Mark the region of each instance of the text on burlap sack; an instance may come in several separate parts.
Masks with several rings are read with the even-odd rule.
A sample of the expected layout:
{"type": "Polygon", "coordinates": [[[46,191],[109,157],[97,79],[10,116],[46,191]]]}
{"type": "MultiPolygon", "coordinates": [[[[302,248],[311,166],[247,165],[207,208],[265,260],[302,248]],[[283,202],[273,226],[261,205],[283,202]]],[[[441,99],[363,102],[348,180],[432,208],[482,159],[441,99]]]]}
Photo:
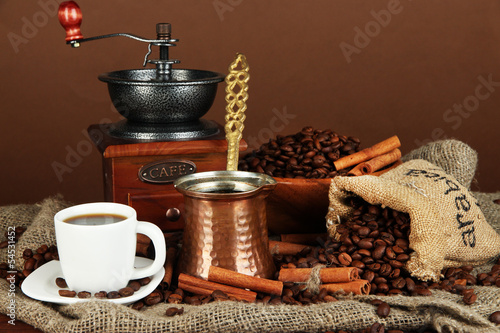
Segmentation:
{"type": "MultiPolygon", "coordinates": [[[[471,208],[471,204],[467,197],[463,187],[459,186],[457,182],[451,179],[445,174],[441,174],[437,172],[431,172],[434,171],[442,171],[437,169],[426,170],[416,169],[410,169],[406,174],[407,176],[416,177],[424,177],[432,180],[435,182],[444,182],[445,186],[445,190],[443,194],[447,196],[451,194],[456,196],[454,200],[457,211],[456,215],[457,227],[462,232],[461,234],[464,246],[470,246],[472,249],[476,244],[476,239],[474,225],[474,220],[469,220],[465,217],[465,213],[469,212],[471,208]]],[[[477,202],[474,203],[478,206],[477,202]]]]}

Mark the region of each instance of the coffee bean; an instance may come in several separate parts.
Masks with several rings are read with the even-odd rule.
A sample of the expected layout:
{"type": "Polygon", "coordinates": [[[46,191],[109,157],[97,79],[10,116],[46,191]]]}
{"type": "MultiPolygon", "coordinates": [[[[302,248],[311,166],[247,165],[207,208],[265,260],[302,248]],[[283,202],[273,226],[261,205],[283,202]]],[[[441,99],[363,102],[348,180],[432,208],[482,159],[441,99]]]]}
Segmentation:
{"type": "Polygon", "coordinates": [[[410,256],[404,253],[397,255],[396,260],[401,262],[405,262],[409,260],[410,258],[410,256]]]}
{"type": "Polygon", "coordinates": [[[381,284],[376,284],[377,287],[376,288],[377,291],[383,293],[387,293],[389,290],[389,285],[386,283],[379,283],[381,284]]]}
{"type": "Polygon", "coordinates": [[[477,299],[477,295],[474,293],[467,293],[463,295],[463,302],[468,305],[470,305],[474,303],[477,299]]]}
{"type": "Polygon", "coordinates": [[[370,283],[372,282],[375,277],[375,273],[373,271],[369,270],[368,270],[364,272],[362,276],[362,279],[366,280],[370,283]]]}
{"type": "Polygon", "coordinates": [[[351,267],[355,267],[359,269],[359,270],[363,270],[365,268],[365,264],[361,261],[355,260],[356,261],[352,261],[350,265],[351,267]]]}
{"type": "Polygon", "coordinates": [[[404,278],[400,277],[397,278],[391,282],[392,287],[398,289],[403,289],[406,285],[406,280],[404,278]]]}
{"type": "Polygon", "coordinates": [[[394,269],[389,273],[388,278],[391,279],[397,279],[399,276],[400,278],[401,270],[402,269],[396,268],[394,269]]]}
{"type": "Polygon", "coordinates": [[[375,247],[375,248],[372,253],[372,257],[377,260],[382,259],[385,253],[386,247],[385,245],[381,245],[383,246],[379,246],[375,247]]]}
{"type": "Polygon", "coordinates": [[[385,253],[386,258],[388,258],[390,260],[396,259],[396,255],[397,256],[395,252],[393,251],[392,247],[387,247],[385,253]]]}
{"type": "Polygon", "coordinates": [[[33,253],[31,249],[25,249],[23,252],[23,259],[26,259],[24,260],[31,258],[33,255],[33,253]]]}
{"type": "Polygon", "coordinates": [[[494,312],[490,315],[488,319],[492,322],[498,325],[500,324],[500,311],[495,311],[497,312],[494,312]]]}
{"type": "Polygon", "coordinates": [[[160,303],[162,300],[163,302],[163,295],[157,290],[146,296],[145,300],[144,300],[147,305],[154,305],[160,303]]]}
{"type": "Polygon", "coordinates": [[[112,291],[107,293],[107,298],[110,299],[114,299],[121,298],[121,296],[118,291],[112,291]]]}
{"type": "Polygon", "coordinates": [[[407,250],[409,246],[409,241],[405,239],[399,238],[395,241],[395,245],[404,250],[407,250]]]}
{"type": "Polygon", "coordinates": [[[43,258],[39,259],[41,260],[37,260],[33,268],[33,270],[36,270],[37,269],[46,263],[45,259],[43,258]]]}
{"type": "Polygon", "coordinates": [[[107,298],[107,292],[105,291],[99,291],[101,292],[97,292],[94,294],[95,298],[99,299],[103,299],[107,298]]]}
{"type": "Polygon", "coordinates": [[[330,295],[328,295],[324,297],[323,300],[325,302],[334,302],[338,301],[338,299],[330,295]]]}
{"type": "Polygon", "coordinates": [[[86,291],[80,291],[82,292],[78,292],[78,295],[77,293],[78,298],[89,298],[91,297],[91,293],[86,291]]]}
{"type": "Polygon", "coordinates": [[[37,253],[42,255],[46,253],[48,250],[48,246],[44,244],[45,245],[40,246],[37,250],[37,253]]]}
{"type": "MultiPolygon", "coordinates": [[[[167,299],[167,302],[173,304],[177,304],[182,303],[183,299],[183,297],[181,295],[173,293],[174,294],[170,294],[167,299]]],[[[216,297],[213,296],[213,292],[212,294],[212,296],[215,300],[216,297]]],[[[226,297],[227,299],[227,294],[226,297]]]]}
{"type": "Polygon", "coordinates": [[[415,290],[416,286],[416,285],[412,278],[408,277],[406,279],[405,277],[406,285],[406,289],[411,293],[415,290]]]}
{"type": "MultiPolygon", "coordinates": [[[[191,297],[186,297],[185,296],[184,301],[186,304],[195,305],[200,305],[202,304],[200,298],[198,296],[195,296],[191,297]]],[[[272,297],[268,296],[270,300],[270,298],[272,297]]]]}
{"type": "Polygon", "coordinates": [[[377,306],[377,310],[376,311],[378,316],[382,318],[386,318],[390,313],[390,307],[386,302],[382,302],[377,306]]]}
{"type": "Polygon", "coordinates": [[[340,253],[337,258],[340,264],[344,266],[348,266],[352,263],[352,259],[349,254],[345,253],[340,253]]]}
{"type": "Polygon", "coordinates": [[[46,252],[44,255],[44,260],[47,262],[51,261],[53,258],[53,254],[49,252],[46,252]]]}
{"type": "Polygon", "coordinates": [[[389,276],[392,270],[392,268],[390,264],[385,263],[383,264],[382,264],[379,271],[379,275],[383,276],[384,277],[389,276]]]}
{"type": "Polygon", "coordinates": [[[357,230],[357,234],[361,237],[367,237],[372,231],[371,229],[365,226],[362,227],[357,230]]]}
{"type": "Polygon", "coordinates": [[[143,278],[137,281],[142,285],[140,286],[144,286],[150,283],[151,282],[151,278],[150,277],[146,277],[144,278],[143,278]]]}
{"type": "Polygon", "coordinates": [[[384,325],[381,324],[377,322],[372,325],[369,330],[370,333],[384,333],[385,331],[384,325]]]}
{"type": "Polygon", "coordinates": [[[140,310],[144,307],[144,303],[142,301],[138,301],[136,302],[132,305],[132,309],[140,311],[138,310],[140,310]]]}
{"type": "Polygon", "coordinates": [[[282,301],[280,297],[276,297],[272,298],[269,302],[270,305],[277,305],[282,304],[282,301]]]}
{"type": "Polygon", "coordinates": [[[328,291],[324,288],[321,288],[319,292],[318,297],[323,300],[325,296],[326,297],[328,295],[328,291]]]}
{"type": "Polygon", "coordinates": [[[118,290],[118,292],[121,297],[125,297],[132,296],[134,293],[134,289],[130,287],[125,287],[118,290]]]}
{"type": "Polygon", "coordinates": [[[61,290],[58,291],[59,295],[63,297],[75,297],[77,293],[74,291],[61,289],[61,290]]]}
{"type": "Polygon", "coordinates": [[[173,316],[182,314],[184,312],[183,308],[181,308],[171,307],[167,309],[165,315],[170,317],[173,316]]]}
{"type": "Polygon", "coordinates": [[[422,288],[416,287],[412,295],[414,294],[420,296],[431,296],[432,294],[432,293],[429,289],[425,288],[422,288]]]}
{"type": "Polygon", "coordinates": [[[134,281],[130,281],[127,286],[131,288],[135,291],[138,291],[140,289],[141,285],[139,281],[133,280],[134,281]]]}
{"type": "Polygon", "coordinates": [[[58,277],[55,281],[56,285],[60,288],[66,288],[68,287],[66,282],[64,278],[58,277]]]}
{"type": "Polygon", "coordinates": [[[400,289],[390,289],[387,294],[390,295],[402,295],[403,293],[404,292],[400,289]]]}
{"type": "Polygon", "coordinates": [[[36,263],[36,260],[34,258],[30,258],[25,261],[24,269],[29,270],[33,270],[36,263]]]}
{"type": "Polygon", "coordinates": [[[356,244],[362,249],[372,249],[373,247],[373,243],[367,239],[362,239],[356,244]]]}
{"type": "Polygon", "coordinates": [[[404,265],[404,263],[396,260],[390,260],[389,263],[391,267],[392,265],[392,268],[402,268],[404,265]]]}

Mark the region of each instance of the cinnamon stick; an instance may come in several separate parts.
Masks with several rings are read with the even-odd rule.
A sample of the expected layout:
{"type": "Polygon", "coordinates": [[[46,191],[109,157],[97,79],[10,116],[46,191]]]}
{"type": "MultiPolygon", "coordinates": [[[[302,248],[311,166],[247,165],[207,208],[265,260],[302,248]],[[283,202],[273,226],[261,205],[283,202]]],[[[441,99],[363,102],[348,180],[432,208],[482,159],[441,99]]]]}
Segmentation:
{"type": "Polygon", "coordinates": [[[404,163],[400,160],[398,160],[392,165],[387,168],[384,169],[376,172],[372,173],[372,175],[377,176],[379,176],[390,170],[391,170],[404,163]]]}
{"type": "Polygon", "coordinates": [[[178,278],[178,287],[183,290],[197,294],[202,295],[211,295],[215,290],[219,290],[231,297],[249,302],[255,302],[257,294],[255,292],[242,289],[208,281],[185,274],[181,273],[178,278]]]}
{"type": "Polygon", "coordinates": [[[336,283],[324,284],[320,287],[325,289],[329,292],[337,292],[342,291],[346,293],[352,293],[356,295],[368,295],[370,291],[371,287],[370,283],[366,280],[356,280],[351,282],[341,283],[336,283]]]}
{"type": "MultiPolygon", "coordinates": [[[[358,269],[354,267],[332,267],[330,268],[324,268],[319,271],[319,276],[321,283],[335,283],[348,282],[353,281],[359,279],[358,269]]],[[[293,269],[282,268],[279,273],[278,280],[285,282],[306,282],[309,280],[312,270],[311,268],[291,268],[293,269]]]]}
{"type": "Polygon", "coordinates": [[[243,274],[226,269],[214,266],[210,266],[208,274],[208,281],[214,282],[232,286],[275,295],[281,295],[283,288],[283,282],[256,277],[243,274]]]}
{"type": "Polygon", "coordinates": [[[334,162],[335,170],[341,170],[346,168],[366,161],[377,156],[384,154],[392,150],[401,146],[400,140],[397,136],[393,136],[371,147],[362,150],[358,152],[341,158],[334,162]]]}
{"type": "Polygon", "coordinates": [[[363,175],[361,168],[363,163],[360,163],[350,170],[347,174],[349,176],[359,176],[363,175]]]}
{"type": "Polygon", "coordinates": [[[168,248],[166,255],[166,259],[164,267],[165,268],[165,272],[163,280],[163,286],[167,289],[170,287],[174,268],[175,266],[176,252],[176,248],[172,246],[168,248]]]}
{"type": "Polygon", "coordinates": [[[270,240],[269,242],[269,246],[271,254],[293,255],[297,254],[306,248],[309,247],[308,245],[291,243],[278,241],[274,241],[270,240]]]}
{"type": "Polygon", "coordinates": [[[365,162],[359,164],[347,173],[351,175],[357,176],[362,175],[371,174],[395,162],[401,158],[401,151],[396,148],[387,153],[381,155],[373,158],[365,162]]]}
{"type": "Polygon", "coordinates": [[[312,233],[310,234],[281,234],[281,241],[284,242],[301,244],[308,245],[316,245],[321,244],[327,240],[327,234],[325,233],[312,233]]]}

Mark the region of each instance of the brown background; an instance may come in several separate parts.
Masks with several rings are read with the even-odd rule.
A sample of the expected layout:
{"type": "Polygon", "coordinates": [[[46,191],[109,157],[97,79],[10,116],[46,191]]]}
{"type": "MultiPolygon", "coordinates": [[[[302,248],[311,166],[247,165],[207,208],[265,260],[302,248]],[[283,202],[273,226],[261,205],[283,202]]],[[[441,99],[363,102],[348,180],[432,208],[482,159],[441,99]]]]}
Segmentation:
{"type": "MultiPolygon", "coordinates": [[[[179,67],[212,70],[225,73],[236,52],[244,52],[251,66],[250,97],[244,136],[253,146],[269,138],[269,133],[291,134],[308,125],[323,129],[330,128],[342,134],[358,136],[364,148],[395,134],[399,135],[406,153],[426,140],[451,136],[468,143],[479,152],[479,166],[475,188],[486,192],[500,190],[500,173],[496,165],[498,160],[500,89],[496,85],[472,112],[446,120],[446,110],[471,99],[482,77],[500,83],[500,1],[389,1],[323,0],[311,1],[223,0],[133,1],[129,0],[83,1],[78,3],[83,11],[84,20],[82,30],[85,37],[116,32],[128,32],[153,39],[156,22],[170,22],[173,26],[173,37],[181,39],[177,47],[171,50],[171,57],[182,60],[179,67]],[[384,27],[376,22],[372,12],[387,10],[388,6],[394,10],[384,27]],[[348,62],[339,45],[354,46],[359,46],[348,62]],[[360,39],[357,29],[370,29],[369,41],[360,39]],[[284,122],[276,116],[285,113],[290,116],[284,122]]],[[[59,192],[74,203],[103,200],[100,154],[88,142],[85,132],[89,124],[121,119],[110,103],[105,84],[97,80],[97,74],[114,70],[140,67],[146,50],[145,44],[123,38],[117,38],[83,44],[80,49],[72,49],[64,43],[64,32],[57,19],[54,8],[55,0],[29,1],[2,1],[0,5],[1,89],[1,125],[0,204],[36,202],[59,192]],[[68,151],[80,151],[79,157],[60,182],[53,168],[54,161],[67,166],[68,151]],[[23,38],[23,43],[15,45],[11,38],[23,38]],[[44,3],[53,7],[44,9],[44,3]],[[29,30],[30,23],[37,24],[29,30]]],[[[224,122],[224,85],[220,85],[216,102],[206,118],[224,122]]],[[[480,91],[483,95],[489,92],[484,86],[480,91]]]]}

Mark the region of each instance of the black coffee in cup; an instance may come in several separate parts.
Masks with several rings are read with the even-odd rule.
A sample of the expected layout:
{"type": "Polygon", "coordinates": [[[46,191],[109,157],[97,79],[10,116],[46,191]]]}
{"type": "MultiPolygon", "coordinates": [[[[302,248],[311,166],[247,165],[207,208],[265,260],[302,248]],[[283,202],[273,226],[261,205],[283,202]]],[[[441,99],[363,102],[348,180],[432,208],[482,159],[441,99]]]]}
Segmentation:
{"type": "Polygon", "coordinates": [[[111,224],[119,222],[124,220],[128,217],[122,215],[114,214],[85,214],[83,215],[79,215],[68,218],[63,221],[70,224],[81,225],[89,225],[93,226],[111,224]]]}

